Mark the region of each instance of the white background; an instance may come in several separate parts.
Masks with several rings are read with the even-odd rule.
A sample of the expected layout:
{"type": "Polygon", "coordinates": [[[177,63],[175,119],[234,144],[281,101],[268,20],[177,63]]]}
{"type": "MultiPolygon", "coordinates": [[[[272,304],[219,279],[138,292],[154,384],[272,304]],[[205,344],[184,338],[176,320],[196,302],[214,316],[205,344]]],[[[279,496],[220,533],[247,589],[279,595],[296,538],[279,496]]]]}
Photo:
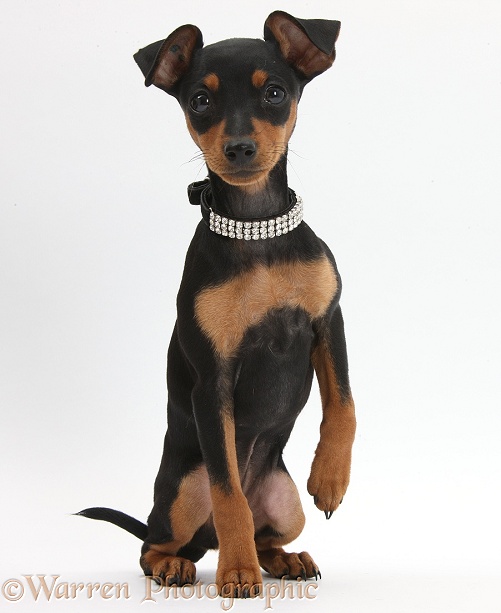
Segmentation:
{"type": "MultiPolygon", "coordinates": [[[[90,505],[114,506],[144,520],[149,512],[165,426],[165,355],[175,316],[174,304],[186,249],[200,214],[186,200],[186,184],[204,176],[176,101],[155,88],[146,89],[132,55],[138,48],[164,37],[182,23],[197,23],[207,43],[234,36],[260,37],[265,16],[278,7],[300,17],[342,20],[336,65],[309,85],[300,104],[298,126],[291,142],[289,182],[304,199],[306,220],[333,248],[344,280],[343,305],[359,424],[350,489],[341,508],[328,523],[306,494],[306,481],[318,435],[320,412],[316,390],[298,422],[284,458],[302,494],[308,524],[294,547],[310,551],[324,574],[314,600],[275,600],[274,610],[392,613],[413,612],[501,612],[500,463],[500,362],[501,48],[501,7],[496,0],[347,1],[237,2],[94,0],[64,2],[21,0],[2,4],[0,27],[0,175],[0,377],[1,429],[0,582],[27,574],[61,575],[60,581],[128,582],[132,598],[106,602],[114,610],[138,608],[145,592],[138,565],[139,541],[117,528],[69,515],[90,505]]],[[[26,595],[10,605],[0,593],[0,608],[14,610],[90,610],[100,598],[35,603],[25,584],[26,595]]],[[[220,600],[161,602],[173,610],[220,610],[220,600]]],[[[210,554],[198,565],[202,581],[213,582],[217,556],[210,554]]],[[[237,610],[265,611],[264,601],[237,603],[237,610]]]]}

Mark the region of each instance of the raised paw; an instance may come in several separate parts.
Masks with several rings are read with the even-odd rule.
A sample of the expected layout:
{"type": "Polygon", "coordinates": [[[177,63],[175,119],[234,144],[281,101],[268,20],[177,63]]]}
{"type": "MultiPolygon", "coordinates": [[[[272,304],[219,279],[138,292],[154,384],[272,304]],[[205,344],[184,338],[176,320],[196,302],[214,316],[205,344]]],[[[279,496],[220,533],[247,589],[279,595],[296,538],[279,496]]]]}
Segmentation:
{"type": "Polygon", "coordinates": [[[176,585],[180,586],[195,583],[196,571],[195,565],[191,561],[181,557],[168,555],[154,550],[149,550],[140,558],[140,563],[145,575],[152,576],[154,580],[165,585],[176,585]]]}
{"type": "Polygon", "coordinates": [[[229,570],[218,568],[216,579],[216,583],[219,589],[220,595],[224,597],[241,598],[245,598],[258,596],[262,591],[262,577],[259,567],[254,568],[246,568],[229,570]]]}
{"type": "Polygon", "coordinates": [[[350,468],[351,456],[337,462],[330,457],[325,458],[320,455],[316,455],[307,484],[308,493],[313,496],[315,505],[325,513],[327,519],[330,519],[333,513],[341,503],[348,487],[350,475],[350,468]]]}
{"type": "Polygon", "coordinates": [[[276,578],[301,579],[305,580],[308,578],[321,578],[320,570],[311,557],[307,552],[295,553],[288,553],[279,548],[258,552],[259,561],[263,569],[276,578]]]}

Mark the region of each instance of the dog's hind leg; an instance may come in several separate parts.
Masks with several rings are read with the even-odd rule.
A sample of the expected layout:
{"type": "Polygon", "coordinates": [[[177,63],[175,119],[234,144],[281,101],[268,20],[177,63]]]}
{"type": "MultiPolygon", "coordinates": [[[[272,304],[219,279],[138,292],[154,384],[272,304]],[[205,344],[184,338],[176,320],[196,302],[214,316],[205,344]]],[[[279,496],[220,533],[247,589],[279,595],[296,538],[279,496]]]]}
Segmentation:
{"type": "Polygon", "coordinates": [[[202,547],[191,545],[191,541],[196,532],[208,519],[212,510],[208,475],[199,446],[196,426],[192,417],[191,399],[192,381],[189,369],[180,348],[176,326],[169,348],[167,373],[169,393],[168,412],[168,428],[165,438],[162,460],[155,483],[154,504],[148,520],[148,535],[143,545],[140,563],[145,575],[157,577],[164,582],[181,585],[195,580],[195,567],[193,563],[202,557],[206,550],[202,547]]]}
{"type": "Polygon", "coordinates": [[[297,553],[287,553],[282,547],[297,538],[303,529],[305,520],[297,488],[282,463],[283,468],[278,468],[266,476],[263,482],[259,484],[250,499],[256,501],[251,506],[256,519],[257,529],[255,539],[259,562],[262,568],[274,577],[280,578],[303,579],[320,576],[320,572],[317,566],[309,554],[305,552],[297,553]]]}
{"type": "Polygon", "coordinates": [[[170,585],[174,583],[180,585],[194,582],[196,572],[194,563],[205,553],[206,549],[189,545],[196,532],[208,519],[212,510],[210,496],[208,474],[204,465],[200,465],[186,474],[179,483],[175,496],[169,504],[168,499],[168,489],[165,494],[157,499],[149,519],[149,535],[143,546],[140,564],[145,574],[156,578],[170,585]]]}

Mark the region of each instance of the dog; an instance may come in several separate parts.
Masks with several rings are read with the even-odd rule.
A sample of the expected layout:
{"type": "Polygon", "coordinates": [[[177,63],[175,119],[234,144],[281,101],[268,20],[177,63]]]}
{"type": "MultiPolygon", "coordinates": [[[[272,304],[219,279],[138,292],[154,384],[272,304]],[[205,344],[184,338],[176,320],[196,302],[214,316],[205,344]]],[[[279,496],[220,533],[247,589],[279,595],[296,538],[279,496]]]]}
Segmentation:
{"type": "Polygon", "coordinates": [[[146,525],[118,511],[102,508],[85,509],[80,515],[112,522],[143,540],[140,563],[145,574],[169,585],[195,582],[195,564],[209,549],[219,548],[216,582],[221,594],[242,597],[258,595],[262,589],[261,567],[275,578],[319,578],[320,570],[308,553],[288,553],[282,548],[300,535],[305,521],[298,492],[281,456],[296,419],[308,399],[314,371],[318,379],[323,409],[320,435],[307,484],[309,494],[328,520],[342,501],[348,486],[356,420],[349,380],[343,320],[339,304],[341,280],[331,251],[303,221],[303,203],[288,186],[286,168],[288,143],[296,123],[297,108],[304,86],[332,65],[340,26],[339,21],[299,19],[277,10],[266,19],[263,39],[229,39],[204,47],[200,30],[195,25],[182,25],[169,36],[138,51],[134,57],[148,86],[152,84],[179,100],[191,137],[203,153],[209,178],[189,186],[189,201],[201,206],[202,217],[189,248],[177,302],[177,318],[168,352],[168,425],[160,468],[154,486],[154,505],[146,525]]]}

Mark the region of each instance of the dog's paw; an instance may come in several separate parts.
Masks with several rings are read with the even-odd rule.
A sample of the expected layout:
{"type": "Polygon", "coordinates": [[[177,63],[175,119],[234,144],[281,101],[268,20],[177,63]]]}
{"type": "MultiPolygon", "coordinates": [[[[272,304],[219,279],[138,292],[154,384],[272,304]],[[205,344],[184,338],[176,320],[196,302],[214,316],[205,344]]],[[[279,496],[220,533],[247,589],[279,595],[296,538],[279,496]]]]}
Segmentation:
{"type": "Polygon", "coordinates": [[[218,567],[216,578],[216,583],[218,587],[220,595],[224,597],[241,598],[256,597],[262,593],[262,576],[258,565],[256,567],[249,565],[249,568],[229,569],[218,567]]]}
{"type": "Polygon", "coordinates": [[[348,487],[350,476],[350,469],[351,459],[350,455],[344,459],[323,456],[322,454],[317,454],[313,462],[311,472],[307,484],[308,493],[314,498],[314,502],[318,509],[323,510],[328,520],[341,503],[348,487]]]}
{"type": "Polygon", "coordinates": [[[196,567],[191,561],[181,557],[168,555],[152,550],[150,550],[141,557],[140,563],[146,576],[152,576],[155,581],[164,585],[176,585],[181,586],[187,584],[194,584],[196,576],[196,567]]]}
{"type": "Polygon", "coordinates": [[[259,552],[259,560],[263,569],[275,578],[301,579],[305,580],[308,578],[321,578],[320,570],[311,557],[307,552],[295,553],[288,553],[282,550],[268,550],[270,551],[259,552]]]}

